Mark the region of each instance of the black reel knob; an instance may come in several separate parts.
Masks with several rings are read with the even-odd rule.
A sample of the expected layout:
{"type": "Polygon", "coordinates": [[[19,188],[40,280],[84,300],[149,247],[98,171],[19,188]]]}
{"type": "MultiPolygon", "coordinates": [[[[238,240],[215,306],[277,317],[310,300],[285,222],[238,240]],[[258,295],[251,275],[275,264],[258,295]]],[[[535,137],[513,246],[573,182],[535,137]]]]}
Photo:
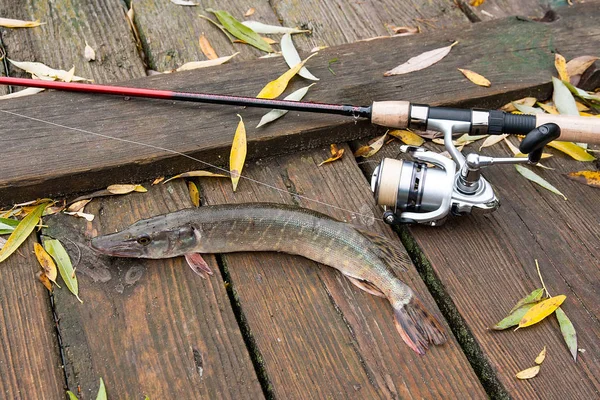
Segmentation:
{"type": "Polygon", "coordinates": [[[547,123],[542,125],[541,125],[528,133],[519,146],[520,151],[525,154],[528,154],[528,158],[530,162],[535,163],[539,162],[541,158],[544,146],[555,139],[559,138],[560,134],[560,128],[557,124],[551,123],[547,123]]]}

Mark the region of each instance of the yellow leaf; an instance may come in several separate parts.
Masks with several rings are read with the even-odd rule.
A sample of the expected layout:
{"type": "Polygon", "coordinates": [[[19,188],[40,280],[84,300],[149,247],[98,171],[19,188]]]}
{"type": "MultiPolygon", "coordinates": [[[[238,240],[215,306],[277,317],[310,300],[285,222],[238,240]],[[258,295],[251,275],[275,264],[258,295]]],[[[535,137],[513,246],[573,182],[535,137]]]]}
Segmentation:
{"type": "Polygon", "coordinates": [[[318,166],[335,161],[339,159],[343,156],[344,152],[344,149],[338,149],[337,145],[335,144],[331,144],[330,147],[330,151],[332,156],[329,158],[320,163],[318,166]]]}
{"type": "Polygon", "coordinates": [[[151,185],[153,186],[158,184],[164,181],[165,179],[165,177],[163,176],[156,178],[152,183],[151,185]]]}
{"type": "Polygon", "coordinates": [[[203,170],[199,170],[197,171],[191,171],[174,176],[164,181],[164,184],[172,180],[180,178],[199,177],[212,177],[227,178],[227,176],[225,175],[214,173],[207,171],[203,170]]]}
{"type": "Polygon", "coordinates": [[[505,139],[508,135],[509,134],[503,134],[501,135],[491,135],[484,140],[479,149],[480,152],[482,148],[489,147],[505,139]]]}
{"type": "Polygon", "coordinates": [[[540,365],[536,365],[532,367],[531,367],[519,372],[516,374],[516,378],[523,380],[530,379],[534,377],[539,373],[540,369],[540,365]]]}
{"type": "Polygon", "coordinates": [[[111,193],[112,194],[127,194],[134,191],[136,189],[137,185],[133,184],[115,184],[108,187],[107,186],[107,191],[111,193]]]}
{"type": "Polygon", "coordinates": [[[255,8],[252,7],[248,9],[244,15],[244,17],[248,17],[254,14],[255,12],[255,8]]]}
{"type": "Polygon", "coordinates": [[[57,276],[57,268],[55,263],[53,259],[39,243],[34,243],[34,249],[36,257],[40,264],[44,272],[44,275],[51,281],[55,283],[57,276]]]}
{"type": "Polygon", "coordinates": [[[404,143],[411,146],[421,146],[425,140],[420,136],[408,130],[394,130],[387,132],[391,135],[399,139],[404,143]]]}
{"type": "Polygon", "coordinates": [[[518,329],[519,328],[527,327],[535,324],[539,322],[549,315],[553,313],[564,301],[566,299],[566,295],[559,295],[542,301],[531,308],[523,317],[519,323],[518,329]]]}
{"type": "Polygon", "coordinates": [[[474,7],[478,7],[479,6],[485,2],[485,0],[471,0],[470,3],[470,5],[474,7]]]}
{"type": "Polygon", "coordinates": [[[53,291],[52,283],[50,281],[43,271],[39,271],[39,272],[37,275],[40,282],[51,292],[53,291]]]}
{"type": "Polygon", "coordinates": [[[569,155],[574,159],[580,161],[594,161],[596,158],[590,154],[584,149],[576,144],[571,142],[553,141],[547,144],[547,145],[569,155]]]}
{"type": "Polygon", "coordinates": [[[135,185],[134,190],[134,191],[142,193],[144,193],[148,191],[144,186],[140,185],[135,185]]]}
{"type": "Polygon", "coordinates": [[[309,59],[319,53],[314,53],[307,58],[303,61],[297,64],[292,68],[287,71],[278,78],[268,83],[260,92],[256,97],[259,98],[269,99],[273,99],[277,97],[282,94],[285,90],[289,82],[299,71],[309,59]]]}
{"type": "Polygon", "coordinates": [[[381,148],[385,142],[385,140],[387,133],[379,137],[374,139],[369,142],[369,144],[358,149],[354,154],[355,157],[362,157],[367,158],[372,156],[378,152],[381,148]]]}
{"type": "Polygon", "coordinates": [[[600,171],[578,171],[576,172],[572,172],[567,175],[569,178],[578,182],[585,184],[589,186],[600,188],[600,171]]]}
{"type": "Polygon", "coordinates": [[[514,101],[510,102],[506,104],[503,107],[499,108],[503,111],[508,112],[512,112],[517,111],[517,110],[513,103],[523,105],[530,107],[534,105],[537,101],[537,99],[533,97],[527,97],[514,101]]]}
{"type": "Polygon", "coordinates": [[[199,38],[199,43],[201,50],[206,57],[211,60],[217,59],[219,57],[218,56],[208,40],[203,33],[199,38]]]}
{"type": "Polygon", "coordinates": [[[536,358],[535,361],[536,364],[541,365],[544,360],[545,360],[547,350],[545,345],[543,349],[536,358]]]}
{"type": "Polygon", "coordinates": [[[42,25],[39,20],[33,21],[26,21],[14,19],[4,18],[0,18],[0,26],[8,28],[27,28],[36,27],[42,25]]]}
{"type": "Polygon", "coordinates": [[[560,79],[564,81],[569,82],[569,75],[567,71],[566,61],[564,57],[561,55],[557,53],[555,53],[555,66],[558,72],[559,76],[560,79]]]}
{"type": "Polygon", "coordinates": [[[546,104],[538,102],[537,105],[541,108],[546,112],[550,114],[558,115],[559,113],[555,106],[554,105],[546,104]]]}
{"type": "Polygon", "coordinates": [[[237,187],[245,161],[247,151],[246,132],[242,117],[238,114],[240,121],[238,124],[234,137],[230,154],[230,170],[232,183],[234,192],[236,191],[237,187]]]}
{"type": "Polygon", "coordinates": [[[44,210],[51,203],[41,203],[23,219],[16,227],[0,250],[0,262],[6,260],[29,236],[39,222],[44,210]]]}
{"type": "Polygon", "coordinates": [[[200,196],[199,191],[195,183],[193,182],[188,182],[188,187],[190,195],[191,200],[194,205],[194,206],[199,207],[200,205],[200,196]]]}
{"type": "Polygon", "coordinates": [[[577,101],[575,102],[577,107],[578,111],[580,111],[580,116],[582,111],[588,111],[589,109],[589,107],[577,101]]]}
{"type": "Polygon", "coordinates": [[[491,82],[487,79],[481,75],[471,70],[458,68],[459,71],[468,79],[472,82],[480,86],[488,87],[491,86],[491,82]]]}

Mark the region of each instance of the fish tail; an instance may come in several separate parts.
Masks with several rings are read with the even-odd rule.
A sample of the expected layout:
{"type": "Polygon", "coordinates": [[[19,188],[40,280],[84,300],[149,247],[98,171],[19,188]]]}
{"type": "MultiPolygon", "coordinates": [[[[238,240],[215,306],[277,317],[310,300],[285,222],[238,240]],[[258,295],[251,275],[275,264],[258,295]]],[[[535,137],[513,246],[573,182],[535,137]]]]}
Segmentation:
{"type": "Polygon", "coordinates": [[[394,306],[395,325],[405,343],[419,355],[424,355],[430,343],[440,345],[446,342],[446,338],[441,325],[435,317],[429,313],[423,304],[413,295],[408,303],[394,306]]]}

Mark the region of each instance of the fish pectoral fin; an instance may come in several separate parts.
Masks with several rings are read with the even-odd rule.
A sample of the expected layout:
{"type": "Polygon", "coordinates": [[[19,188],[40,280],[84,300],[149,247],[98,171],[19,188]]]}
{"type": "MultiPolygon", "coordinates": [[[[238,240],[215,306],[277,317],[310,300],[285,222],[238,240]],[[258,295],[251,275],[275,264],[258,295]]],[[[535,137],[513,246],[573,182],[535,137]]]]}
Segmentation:
{"type": "Polygon", "coordinates": [[[188,264],[193,271],[200,276],[206,280],[206,274],[213,275],[213,273],[209,266],[203,258],[201,254],[197,253],[188,253],[184,255],[188,264]]]}
{"type": "Polygon", "coordinates": [[[384,293],[380,291],[380,289],[375,286],[375,285],[368,281],[362,280],[349,276],[345,276],[356,286],[366,292],[379,297],[386,297],[384,293]]]}
{"type": "Polygon", "coordinates": [[[356,231],[369,240],[375,247],[377,255],[387,264],[394,269],[398,268],[403,272],[407,272],[407,267],[411,264],[411,260],[402,244],[399,243],[379,234],[355,227],[356,231]]]}

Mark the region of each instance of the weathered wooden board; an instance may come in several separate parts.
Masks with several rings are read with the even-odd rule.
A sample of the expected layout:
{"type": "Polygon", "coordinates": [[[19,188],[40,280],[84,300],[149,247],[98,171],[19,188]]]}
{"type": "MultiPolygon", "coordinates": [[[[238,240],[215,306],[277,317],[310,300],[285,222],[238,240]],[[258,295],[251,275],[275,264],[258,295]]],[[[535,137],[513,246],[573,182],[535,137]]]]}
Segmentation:
{"type": "MultiPolygon", "coordinates": [[[[206,161],[224,165],[239,112],[243,115],[249,127],[249,157],[255,157],[291,151],[373,134],[372,127],[367,123],[358,123],[343,117],[290,113],[277,123],[259,130],[251,129],[265,111],[210,105],[196,105],[135,99],[129,100],[82,94],[50,93],[2,104],[2,109],[44,119],[65,126],[54,126],[3,113],[5,125],[11,127],[10,133],[0,138],[0,144],[6,150],[0,162],[0,204],[18,199],[88,190],[113,183],[115,179],[140,180],[198,165],[157,147],[166,148],[192,154],[206,161]],[[151,148],[100,138],[89,133],[67,129],[65,125],[156,146],[151,148]],[[17,162],[26,151],[31,160],[26,164],[17,162]]],[[[557,49],[568,57],[597,51],[598,25],[593,23],[599,11],[591,4],[562,10],[560,19],[552,23],[538,23],[511,18],[454,31],[378,40],[327,49],[310,61],[311,70],[323,80],[308,93],[307,100],[367,104],[374,100],[403,99],[434,104],[451,104],[493,106],[525,94],[547,95],[550,89],[549,78],[553,71],[553,50],[557,49]],[[403,76],[383,78],[384,71],[423,51],[449,43],[453,38],[460,42],[445,60],[427,69],[403,76]],[[451,73],[457,66],[477,70],[493,82],[491,89],[471,85],[458,71],[451,73]],[[338,58],[335,77],[328,70],[328,60],[338,58]]],[[[255,95],[265,83],[287,69],[282,60],[270,59],[183,73],[152,77],[130,83],[139,86],[255,95]]]]}
{"type": "MultiPolygon", "coordinates": [[[[535,172],[553,184],[567,196],[568,201],[526,180],[511,166],[493,166],[484,171],[486,178],[493,184],[502,203],[501,208],[491,215],[450,219],[442,228],[411,227],[403,241],[414,257],[423,261],[422,269],[439,278],[441,284],[433,287],[438,296],[448,296],[475,339],[463,344],[468,352],[482,350],[503,389],[515,399],[549,399],[597,397],[600,387],[598,358],[600,354],[600,326],[597,316],[600,308],[598,259],[600,255],[600,228],[597,215],[597,205],[600,200],[600,191],[568,180],[563,174],[571,171],[595,168],[592,163],[580,163],[549,149],[556,156],[542,163],[556,170],[545,171],[538,168],[535,172]],[[489,328],[503,318],[517,301],[541,285],[535,267],[534,259],[538,259],[546,286],[552,295],[565,294],[567,299],[563,308],[577,329],[579,347],[585,349],[574,362],[563,341],[556,319],[552,317],[536,326],[517,331],[494,332],[489,328]],[[525,382],[514,378],[515,373],[530,366],[543,346],[548,347],[548,356],[537,378],[525,382]]],[[[370,163],[360,164],[368,176],[382,156],[395,157],[400,153],[397,145],[390,145],[370,163]]],[[[510,154],[503,143],[483,150],[483,154],[506,157],[510,154]]],[[[466,148],[465,153],[477,151],[478,143],[466,148]]]]}
{"type": "Polygon", "coordinates": [[[199,1],[198,7],[183,7],[167,1],[143,0],[135,2],[136,22],[142,39],[145,44],[149,67],[155,70],[162,71],[174,69],[187,62],[194,61],[206,60],[199,44],[199,36],[204,33],[214,49],[219,56],[227,56],[237,52],[241,53],[230,62],[253,59],[268,54],[246,44],[232,43],[229,38],[214,25],[197,15],[201,14],[217,22],[216,17],[206,9],[226,10],[238,20],[253,19],[259,16],[262,22],[278,25],[278,19],[267,1],[258,2],[249,0],[239,1],[223,1],[215,2],[199,1]],[[249,18],[243,18],[244,13],[251,7],[255,8],[255,14],[249,18]]]}
{"type": "Polygon", "coordinates": [[[310,1],[277,0],[270,2],[284,26],[300,26],[312,30],[312,34],[308,36],[302,35],[293,36],[298,49],[308,51],[317,46],[331,46],[354,42],[378,36],[386,36],[394,33],[386,25],[419,27],[423,31],[430,31],[446,27],[467,23],[468,19],[453,2],[447,0],[423,1],[404,1],[401,5],[392,0],[376,1],[370,0],[357,2],[348,0],[322,1],[314,0],[310,1]]]}
{"type": "MultiPolygon", "coordinates": [[[[124,8],[119,0],[78,2],[69,0],[52,1],[29,0],[25,2],[7,1],[0,3],[0,15],[10,18],[29,20],[39,19],[44,25],[29,29],[2,29],[2,35],[8,58],[19,61],[34,61],[41,62],[53,68],[68,70],[74,65],[76,75],[91,79],[98,83],[121,81],[146,76],[142,61],[139,56],[125,16],[124,8]],[[95,49],[97,60],[91,62],[85,61],[84,52],[86,40],[95,49]]],[[[10,65],[10,76],[27,76],[22,70],[10,65]]]]}
{"type": "Polygon", "coordinates": [[[516,15],[528,18],[542,18],[548,10],[568,6],[567,0],[550,0],[546,1],[534,0],[487,0],[481,5],[476,7],[472,6],[470,0],[457,0],[457,3],[469,19],[473,22],[485,21],[499,18],[516,15]]]}
{"type": "MultiPolygon", "coordinates": [[[[396,330],[388,301],[360,291],[336,270],[299,257],[266,253],[244,253],[223,256],[230,278],[230,282],[259,353],[272,391],[276,398],[445,398],[484,397],[485,393],[452,335],[446,345],[430,349],[425,356],[419,357],[403,343],[396,330]]],[[[342,161],[318,167],[319,162],[329,157],[329,152],[327,148],[253,162],[245,170],[245,174],[252,179],[275,186],[278,190],[246,180],[241,181],[236,193],[232,193],[230,181],[224,180],[205,180],[200,183],[204,200],[210,204],[262,201],[299,204],[356,224],[398,240],[384,224],[368,217],[380,216],[366,182],[352,157],[345,157],[342,161]],[[367,216],[363,218],[344,210],[353,210],[367,216]],[[305,197],[292,196],[288,190],[305,197]]],[[[412,264],[408,272],[399,274],[418,294],[430,310],[437,314],[436,306],[412,264]]]]}
{"type": "Polygon", "coordinates": [[[0,397],[7,399],[43,399],[64,397],[64,378],[54,324],[46,288],[36,279],[40,268],[33,252],[34,237],[30,237],[19,250],[0,265],[0,339],[2,344],[0,351],[0,397]]]}
{"type": "Polygon", "coordinates": [[[204,280],[191,271],[182,258],[167,260],[135,260],[115,259],[95,254],[88,245],[89,237],[123,228],[138,219],[191,206],[188,191],[181,181],[168,186],[160,185],[151,188],[148,193],[94,200],[85,210],[98,216],[92,223],[64,215],[55,216],[44,221],[50,226],[43,233],[61,240],[77,267],[82,305],[65,288],[55,291],[55,306],[65,353],[65,369],[69,388],[74,391],[80,386],[86,398],[93,398],[97,390],[100,376],[104,379],[109,395],[116,398],[143,398],[145,394],[152,398],[261,398],[262,392],[236,320],[214,257],[206,257],[214,273],[210,280],[204,280]]]}

